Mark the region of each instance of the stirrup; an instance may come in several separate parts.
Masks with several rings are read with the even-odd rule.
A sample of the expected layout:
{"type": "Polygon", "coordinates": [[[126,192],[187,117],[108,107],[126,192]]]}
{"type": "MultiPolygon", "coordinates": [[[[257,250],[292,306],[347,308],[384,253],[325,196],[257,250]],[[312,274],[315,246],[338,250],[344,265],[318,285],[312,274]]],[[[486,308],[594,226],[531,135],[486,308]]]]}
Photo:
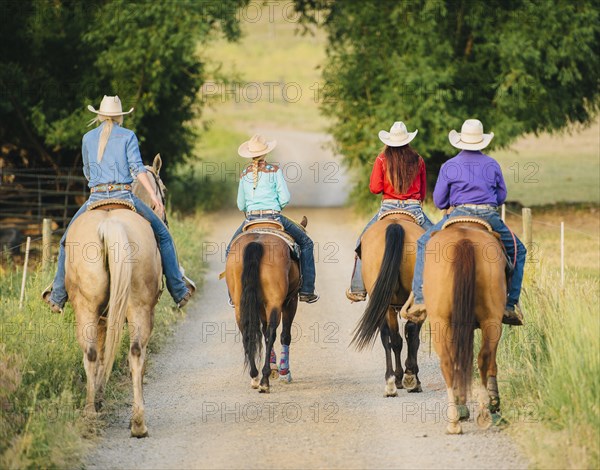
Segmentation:
{"type": "Polygon", "coordinates": [[[422,323],[426,319],[427,315],[425,304],[422,303],[418,304],[414,304],[414,293],[411,291],[410,295],[400,311],[400,316],[404,319],[411,322],[416,323],[422,323]]]}
{"type": "Polygon", "coordinates": [[[348,288],[345,293],[348,300],[352,302],[358,302],[365,301],[367,296],[366,292],[352,292],[350,288],[348,288]]]}
{"type": "Polygon", "coordinates": [[[42,300],[49,305],[52,312],[53,313],[62,314],[63,312],[63,308],[50,299],[53,284],[52,283],[44,289],[42,293],[42,300]]]}
{"type": "Polygon", "coordinates": [[[524,319],[523,314],[520,308],[517,303],[513,309],[505,308],[503,316],[502,323],[513,326],[522,326],[524,319]]]}

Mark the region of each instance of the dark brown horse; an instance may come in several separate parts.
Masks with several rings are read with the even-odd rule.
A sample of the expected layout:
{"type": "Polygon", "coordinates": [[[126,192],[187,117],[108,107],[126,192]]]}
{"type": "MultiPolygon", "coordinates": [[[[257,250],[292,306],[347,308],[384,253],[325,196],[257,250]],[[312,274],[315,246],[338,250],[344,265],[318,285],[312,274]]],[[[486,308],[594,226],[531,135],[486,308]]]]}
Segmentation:
{"type": "Polygon", "coordinates": [[[448,434],[458,434],[462,432],[459,419],[468,417],[465,404],[472,381],[474,330],[480,326],[482,333],[482,341],[478,359],[481,384],[478,388],[478,414],[476,420],[479,427],[487,428],[495,417],[499,417],[500,401],[496,379],[497,372],[496,353],[502,330],[501,324],[506,300],[505,258],[498,238],[479,223],[460,222],[455,223],[435,234],[427,244],[424,272],[424,298],[431,327],[431,338],[440,360],[442,373],[447,386],[448,402],[448,434]]]}
{"type": "Polygon", "coordinates": [[[402,338],[399,332],[398,311],[410,294],[416,256],[416,241],[425,232],[410,215],[396,213],[383,218],[371,226],[362,237],[361,244],[362,274],[369,297],[367,307],[356,328],[352,342],[361,350],[372,344],[378,330],[386,353],[386,382],[385,397],[397,396],[397,388],[404,388],[409,392],[421,392],[422,388],[418,376],[417,354],[420,342],[419,338],[421,323],[406,322],[405,333],[408,350],[404,372],[401,363],[402,338]],[[392,350],[395,358],[395,371],[392,359],[392,350]]]}
{"type": "MultiPolygon", "coordinates": [[[[277,234],[278,230],[273,228],[273,222],[267,222],[263,224],[253,224],[253,228],[243,234],[233,241],[226,263],[226,281],[235,309],[237,325],[242,335],[245,357],[245,365],[250,367],[251,384],[252,388],[258,388],[261,393],[268,393],[270,389],[269,378],[277,376],[277,368],[276,357],[273,349],[278,326],[282,321],[281,343],[283,348],[288,350],[291,342],[291,329],[297,308],[300,279],[299,263],[293,259],[288,244],[277,234]],[[262,336],[264,336],[265,346],[264,364],[260,381],[256,361],[260,359],[262,348],[262,336]]],[[[279,376],[282,381],[291,382],[291,374],[288,367],[279,369],[279,376]]]]}

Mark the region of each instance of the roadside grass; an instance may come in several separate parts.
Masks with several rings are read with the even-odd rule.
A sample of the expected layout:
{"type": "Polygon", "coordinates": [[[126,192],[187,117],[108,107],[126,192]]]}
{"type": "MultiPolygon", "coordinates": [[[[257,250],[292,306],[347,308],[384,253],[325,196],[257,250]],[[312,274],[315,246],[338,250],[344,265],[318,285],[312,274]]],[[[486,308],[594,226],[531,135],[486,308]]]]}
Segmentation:
{"type": "MultiPolygon", "coordinates": [[[[22,273],[20,268],[4,270],[0,276],[0,468],[68,468],[76,467],[110,415],[113,405],[132,394],[126,357],[126,337],[124,340],[106,391],[107,413],[98,422],[90,423],[80,415],[84,402],[86,381],[81,352],[75,336],[75,320],[73,310],[68,305],[63,316],[52,314],[39,298],[40,291],[51,281],[54,271],[54,265],[51,271],[29,270],[26,298],[22,309],[18,308],[22,273]]],[[[205,228],[201,214],[184,218],[172,217],[170,223],[181,261],[190,277],[200,282],[204,268],[201,251],[205,228]]],[[[185,314],[175,309],[169,295],[164,292],[155,310],[155,324],[148,351],[155,352],[169,336],[175,322],[185,314]]]]}

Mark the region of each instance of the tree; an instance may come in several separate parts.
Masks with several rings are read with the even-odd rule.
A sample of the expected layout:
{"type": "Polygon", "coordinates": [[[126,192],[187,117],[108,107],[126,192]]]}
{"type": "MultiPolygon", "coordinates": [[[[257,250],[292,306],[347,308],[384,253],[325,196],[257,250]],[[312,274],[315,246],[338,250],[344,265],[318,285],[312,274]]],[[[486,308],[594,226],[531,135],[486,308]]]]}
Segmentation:
{"type": "Polygon", "coordinates": [[[396,119],[407,122],[409,129],[420,129],[414,146],[428,161],[428,168],[435,168],[455,152],[446,138],[450,129],[459,129],[465,118],[478,117],[495,135],[493,146],[505,146],[523,134],[560,130],[573,123],[588,123],[598,111],[599,42],[600,33],[599,10],[595,1],[562,2],[558,1],[520,0],[516,1],[428,0],[405,2],[377,1],[296,0],[296,6],[305,23],[320,23],[328,32],[328,58],[323,74],[325,81],[323,111],[335,120],[331,131],[348,166],[361,168],[363,177],[355,192],[359,200],[367,195],[368,169],[381,146],[376,136],[378,130],[388,128],[396,119]]]}
{"type": "Polygon", "coordinates": [[[127,117],[126,126],[136,131],[140,140],[143,155],[148,158],[160,151],[168,155],[166,169],[190,153],[194,142],[194,131],[190,121],[199,114],[202,103],[196,98],[204,79],[205,68],[200,51],[217,35],[221,34],[233,41],[241,34],[235,11],[248,0],[201,1],[181,0],[167,2],[112,0],[89,1],[77,0],[8,0],[1,3],[3,23],[0,45],[0,140],[5,164],[34,167],[42,165],[56,168],[80,164],[80,148],[82,135],[88,130],[87,123],[93,116],[85,108],[90,103],[97,107],[104,94],[119,94],[126,108],[135,107],[135,113],[127,117]]]}

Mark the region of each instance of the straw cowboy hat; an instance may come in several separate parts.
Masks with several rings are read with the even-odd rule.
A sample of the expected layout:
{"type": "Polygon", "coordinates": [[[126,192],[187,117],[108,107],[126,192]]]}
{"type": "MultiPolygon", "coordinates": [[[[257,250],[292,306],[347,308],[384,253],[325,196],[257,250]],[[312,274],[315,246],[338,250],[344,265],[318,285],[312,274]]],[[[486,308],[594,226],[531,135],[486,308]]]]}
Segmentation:
{"type": "Polygon", "coordinates": [[[99,108],[97,111],[92,105],[88,105],[87,109],[92,112],[101,115],[111,117],[125,115],[130,113],[134,110],[133,106],[129,111],[124,112],[122,109],[121,101],[118,96],[109,96],[105,95],[102,100],[99,108]]]}
{"type": "Polygon", "coordinates": [[[277,143],[276,141],[267,141],[261,134],[255,134],[250,140],[245,142],[240,145],[238,149],[238,153],[241,157],[246,158],[253,158],[261,156],[266,154],[272,151],[276,147],[277,143]]]}
{"type": "Polygon", "coordinates": [[[392,126],[389,132],[382,130],[379,133],[379,139],[385,144],[391,147],[397,147],[405,145],[412,141],[419,131],[417,130],[411,133],[408,132],[406,127],[403,122],[395,122],[392,126]]]}
{"type": "Polygon", "coordinates": [[[481,150],[488,146],[494,136],[494,132],[487,134],[483,134],[483,126],[480,120],[474,119],[466,119],[461,128],[461,134],[454,130],[451,130],[448,136],[451,145],[458,149],[471,150],[481,150]]]}

